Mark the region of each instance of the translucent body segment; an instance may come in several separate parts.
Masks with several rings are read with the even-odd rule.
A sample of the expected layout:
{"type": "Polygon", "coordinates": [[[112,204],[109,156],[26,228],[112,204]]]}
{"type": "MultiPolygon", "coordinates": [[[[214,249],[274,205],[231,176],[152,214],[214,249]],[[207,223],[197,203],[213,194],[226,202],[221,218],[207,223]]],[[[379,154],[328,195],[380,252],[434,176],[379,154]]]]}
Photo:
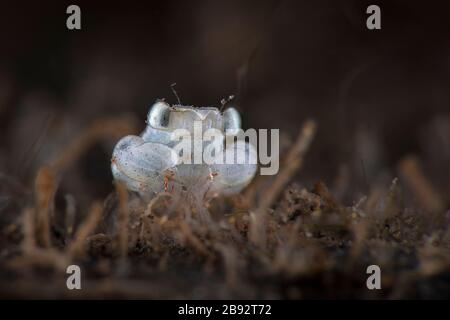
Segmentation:
{"type": "Polygon", "coordinates": [[[143,189],[160,190],[164,183],[164,172],[168,169],[175,167],[179,163],[178,155],[170,148],[162,144],[149,142],[145,142],[139,137],[132,137],[128,136],[119,142],[113,153],[112,169],[114,177],[123,181],[135,190],[137,187],[139,190],[143,189]]]}
{"type": "Polygon", "coordinates": [[[133,191],[140,192],[146,191],[148,190],[148,186],[136,180],[134,180],[127,176],[121,171],[119,170],[117,165],[113,162],[111,165],[112,173],[114,177],[115,180],[125,183],[128,189],[133,191]]]}
{"type": "Polygon", "coordinates": [[[234,192],[238,191],[247,185],[251,181],[255,174],[257,169],[256,156],[256,149],[251,144],[243,142],[238,142],[230,145],[226,148],[224,153],[225,159],[232,159],[232,163],[226,162],[223,164],[216,164],[211,166],[211,170],[215,176],[214,179],[214,184],[217,189],[230,189],[229,191],[234,192]]]}

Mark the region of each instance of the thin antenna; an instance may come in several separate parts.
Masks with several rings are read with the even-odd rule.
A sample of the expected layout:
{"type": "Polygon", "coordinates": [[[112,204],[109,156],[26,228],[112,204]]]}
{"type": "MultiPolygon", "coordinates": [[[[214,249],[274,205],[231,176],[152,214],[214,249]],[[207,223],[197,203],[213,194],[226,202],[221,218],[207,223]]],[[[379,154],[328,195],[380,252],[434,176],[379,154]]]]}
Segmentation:
{"type": "Polygon", "coordinates": [[[232,101],[235,97],[234,95],[230,95],[227,99],[223,98],[220,103],[221,103],[220,112],[222,112],[222,111],[226,105],[232,101]]]}
{"type": "Polygon", "coordinates": [[[176,83],[172,83],[170,86],[173,93],[177,99],[179,105],[181,105],[181,102],[179,97],[175,89],[176,83]]]}

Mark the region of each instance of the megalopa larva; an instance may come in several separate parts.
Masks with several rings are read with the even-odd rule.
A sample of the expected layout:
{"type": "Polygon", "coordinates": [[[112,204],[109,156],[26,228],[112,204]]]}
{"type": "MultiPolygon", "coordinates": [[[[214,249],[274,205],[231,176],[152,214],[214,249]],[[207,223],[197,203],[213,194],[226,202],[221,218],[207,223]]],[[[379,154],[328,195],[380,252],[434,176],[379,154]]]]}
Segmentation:
{"type": "Polygon", "coordinates": [[[177,105],[171,106],[162,101],[157,101],[149,110],[146,122],[147,126],[140,136],[127,136],[121,139],[114,148],[111,167],[114,178],[124,183],[128,189],[149,197],[163,191],[169,191],[174,188],[180,188],[209,195],[237,193],[248,184],[254,176],[257,169],[255,146],[238,138],[238,133],[242,132],[240,116],[236,109],[228,108],[223,112],[214,107],[197,108],[177,105]],[[191,148],[180,148],[181,138],[189,136],[191,148]],[[203,161],[203,157],[199,158],[208,146],[213,151],[208,161],[203,161]],[[214,139],[206,140],[207,132],[214,132],[214,139]],[[201,128],[201,136],[195,134],[201,128]],[[237,161],[239,154],[244,157],[237,161]]]}

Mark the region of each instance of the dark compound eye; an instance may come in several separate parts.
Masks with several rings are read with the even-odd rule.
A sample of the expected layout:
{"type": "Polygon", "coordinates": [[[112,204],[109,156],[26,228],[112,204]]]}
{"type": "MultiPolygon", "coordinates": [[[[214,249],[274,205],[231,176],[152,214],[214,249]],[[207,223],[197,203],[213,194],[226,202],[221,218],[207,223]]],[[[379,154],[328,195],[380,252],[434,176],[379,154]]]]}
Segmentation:
{"type": "Polygon", "coordinates": [[[230,134],[237,134],[238,131],[241,127],[241,119],[239,114],[237,110],[236,109],[231,107],[231,108],[226,109],[223,114],[224,128],[225,133],[230,134]]]}
{"type": "Polygon", "coordinates": [[[169,123],[170,111],[170,106],[166,103],[162,101],[157,101],[151,108],[148,114],[147,119],[147,123],[153,127],[158,129],[159,128],[165,128],[167,127],[169,123]]]}

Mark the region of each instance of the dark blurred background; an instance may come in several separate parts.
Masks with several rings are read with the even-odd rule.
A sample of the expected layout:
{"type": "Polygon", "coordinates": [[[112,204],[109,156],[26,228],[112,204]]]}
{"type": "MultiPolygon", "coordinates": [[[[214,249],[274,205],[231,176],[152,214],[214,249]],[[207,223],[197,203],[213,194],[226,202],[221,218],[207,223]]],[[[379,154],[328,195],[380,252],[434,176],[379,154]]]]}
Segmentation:
{"type": "MultiPolygon", "coordinates": [[[[298,179],[306,185],[319,180],[326,182],[338,196],[351,199],[368,191],[368,185],[381,177],[394,178],[398,161],[407,154],[419,154],[433,182],[448,191],[449,130],[450,76],[449,6],[442,2],[324,0],[312,1],[196,1],[166,1],[143,1],[3,2],[0,11],[0,170],[29,187],[38,167],[50,159],[92,122],[106,116],[134,115],[143,129],[145,116],[149,106],[158,98],[177,103],[169,85],[174,84],[183,104],[199,106],[218,105],[221,99],[234,93],[234,102],[242,113],[244,128],[280,128],[283,140],[295,137],[305,119],[311,117],[318,121],[318,134],[298,179]],[[66,7],[75,3],[81,7],[82,30],[71,31],[66,28],[66,7]],[[366,7],[374,3],[381,7],[382,29],[373,31],[366,29],[366,7]]],[[[63,193],[75,193],[78,197],[90,190],[89,197],[104,197],[111,191],[110,156],[115,141],[93,147],[62,181],[63,193]]]]}

